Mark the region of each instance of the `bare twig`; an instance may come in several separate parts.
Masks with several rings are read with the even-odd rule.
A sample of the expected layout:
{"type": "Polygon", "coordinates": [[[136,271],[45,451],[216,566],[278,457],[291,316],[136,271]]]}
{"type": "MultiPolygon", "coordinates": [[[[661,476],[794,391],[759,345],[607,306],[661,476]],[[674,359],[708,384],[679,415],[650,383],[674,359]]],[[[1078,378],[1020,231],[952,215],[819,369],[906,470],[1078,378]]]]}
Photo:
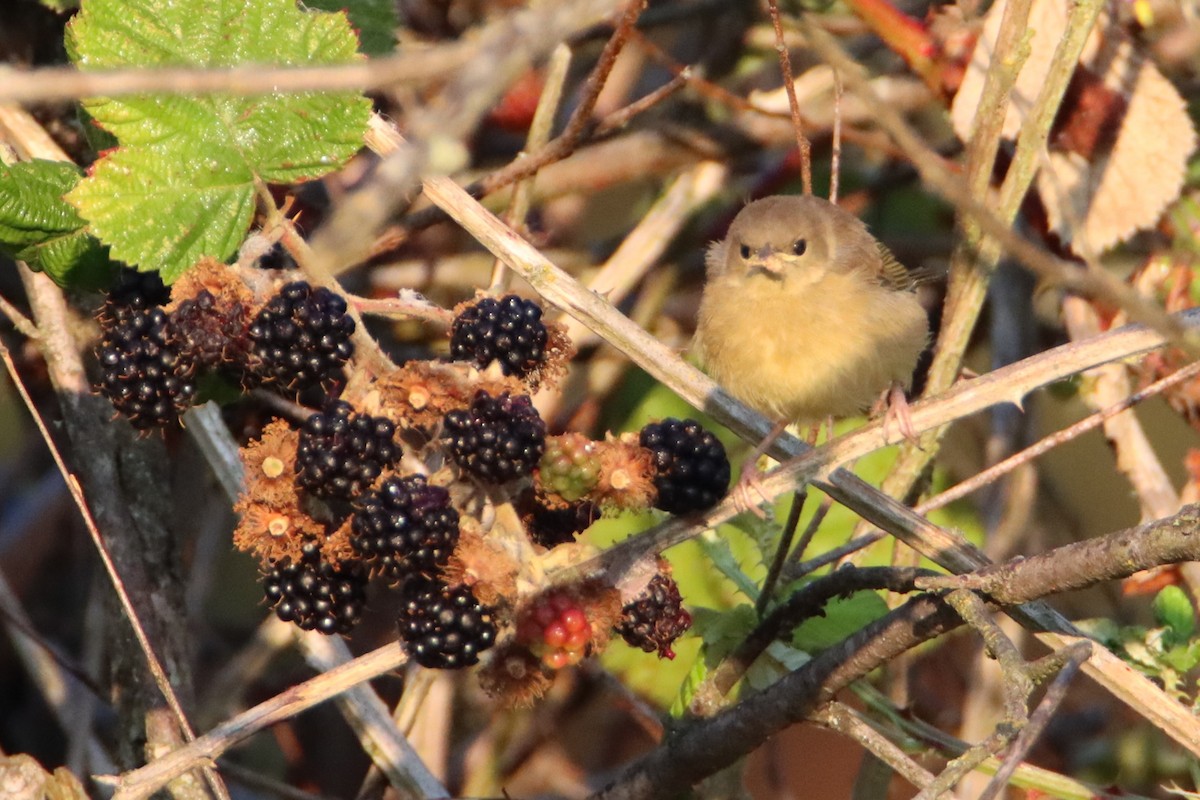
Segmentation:
{"type": "Polygon", "coordinates": [[[154,92],[189,94],[220,93],[238,95],[268,94],[278,92],[353,90],[370,91],[404,85],[422,85],[451,75],[478,55],[475,42],[457,42],[420,50],[407,48],[391,56],[345,64],[297,67],[256,65],[221,69],[206,69],[171,67],[83,72],[73,67],[50,67],[24,71],[8,68],[0,69],[0,103],[34,104],[91,97],[115,97],[154,92]]]}
{"type": "Polygon", "coordinates": [[[200,764],[209,763],[236,744],[261,730],[328,700],[358,684],[396,669],[405,663],[406,657],[399,642],[393,642],[367,654],[285,691],[220,725],[195,741],[140,768],[119,776],[110,776],[104,781],[117,787],[113,800],[132,800],[148,797],[168,782],[200,764]]]}
{"type": "Polygon", "coordinates": [[[768,7],[774,29],[776,43],[775,47],[780,63],[783,80],[789,103],[800,161],[803,193],[810,196],[813,192],[811,158],[811,144],[804,132],[798,102],[796,96],[790,57],[785,41],[777,0],[768,0],[768,7]]]}
{"type": "Polygon", "coordinates": [[[1200,374],[1200,361],[1188,365],[1067,427],[1048,435],[1039,441],[933,497],[915,508],[918,513],[925,515],[960,499],[992,483],[1000,477],[1044,454],[1050,450],[1102,425],[1105,420],[1200,374]]]}
{"type": "Polygon", "coordinates": [[[856,710],[836,701],[823,707],[810,717],[812,721],[853,739],[919,789],[934,781],[934,776],[919,765],[889,739],[878,731],[856,710]]]}

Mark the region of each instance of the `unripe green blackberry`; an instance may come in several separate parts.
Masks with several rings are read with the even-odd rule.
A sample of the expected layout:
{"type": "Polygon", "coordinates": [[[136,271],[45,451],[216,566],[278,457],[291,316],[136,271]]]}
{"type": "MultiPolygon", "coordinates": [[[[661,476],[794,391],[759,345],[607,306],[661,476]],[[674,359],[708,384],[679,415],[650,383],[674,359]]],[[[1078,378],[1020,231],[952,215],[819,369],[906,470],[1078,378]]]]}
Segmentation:
{"type": "Polygon", "coordinates": [[[328,403],[324,411],[310,415],[301,431],[295,467],[297,484],[314,495],[342,499],[352,499],[379,478],[383,470],[397,464],[402,454],[401,447],[394,441],[395,425],[389,419],[356,413],[350,404],[340,400],[328,403]]]}
{"type": "Polygon", "coordinates": [[[544,361],[548,330],[542,320],[542,310],[536,302],[523,299],[516,295],[508,295],[498,299],[485,297],[463,310],[452,324],[450,350],[452,360],[472,361],[482,369],[495,360],[499,361],[504,374],[523,378],[544,361]]]}
{"type": "Polygon", "coordinates": [[[303,630],[315,630],[324,634],[348,634],[360,620],[366,601],[367,575],[360,563],[354,560],[345,561],[334,564],[323,559],[315,542],[308,542],[303,547],[301,557],[297,563],[288,558],[273,566],[265,576],[263,582],[266,599],[281,620],[294,623],[303,630]]]}
{"type": "Polygon", "coordinates": [[[98,315],[102,334],[96,350],[102,376],[96,388],[112,402],[117,411],[140,430],[174,424],[191,403],[195,393],[193,364],[181,356],[170,326],[170,319],[159,303],[167,298],[167,293],[155,274],[152,279],[143,277],[129,277],[113,291],[98,315]]]}
{"type": "Polygon", "coordinates": [[[495,397],[480,389],[468,409],[452,411],[445,415],[442,436],[454,461],[467,472],[487,483],[500,484],[531,473],[545,450],[545,425],[527,395],[510,396],[507,392],[495,397]]]}
{"type": "Polygon", "coordinates": [[[352,521],[352,547],[365,561],[372,562],[377,571],[394,583],[418,573],[433,575],[445,564],[457,544],[459,536],[459,514],[450,504],[450,496],[446,489],[428,484],[423,476],[412,475],[401,478],[387,478],[378,490],[369,491],[356,501],[352,521]]]}
{"type": "Polygon", "coordinates": [[[343,298],[324,287],[315,288],[303,280],[285,284],[278,294],[271,298],[250,324],[249,331],[255,361],[252,365],[252,372],[265,383],[296,394],[309,387],[321,387],[328,390],[343,379],[343,367],[354,354],[354,346],[351,337],[355,330],[354,320],[347,314],[347,307],[343,298]]]}
{"type": "Polygon", "coordinates": [[[478,662],[480,655],[495,643],[496,627],[489,609],[483,606],[466,585],[450,587],[436,580],[424,577],[414,577],[405,584],[403,591],[403,603],[398,621],[400,637],[411,658],[424,667],[439,669],[456,669],[470,666],[478,662]]]}
{"type": "Polygon", "coordinates": [[[538,482],[543,489],[554,493],[568,502],[574,502],[584,497],[596,487],[601,471],[601,462],[594,442],[578,432],[547,438],[545,451],[538,465],[538,482]]]}
{"type": "Polygon", "coordinates": [[[640,445],[653,453],[655,471],[654,484],[658,491],[657,508],[673,514],[686,514],[711,508],[726,494],[730,477],[730,466],[724,447],[717,438],[694,420],[669,419],[650,424],[641,429],[639,439],[640,445]]]}
{"type": "Polygon", "coordinates": [[[621,620],[616,629],[630,646],[639,648],[649,653],[658,652],[660,658],[674,659],[675,655],[672,646],[676,639],[691,627],[692,620],[690,614],[682,608],[682,600],[676,582],[667,575],[660,573],[651,580],[646,589],[636,600],[624,607],[621,620]]]}

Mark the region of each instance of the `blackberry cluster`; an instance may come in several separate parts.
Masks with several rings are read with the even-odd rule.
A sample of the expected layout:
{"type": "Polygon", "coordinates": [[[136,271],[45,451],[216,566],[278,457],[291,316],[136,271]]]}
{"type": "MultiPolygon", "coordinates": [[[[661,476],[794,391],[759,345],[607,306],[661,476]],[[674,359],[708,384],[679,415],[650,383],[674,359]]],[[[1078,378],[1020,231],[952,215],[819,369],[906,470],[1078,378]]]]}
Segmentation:
{"type": "Polygon", "coordinates": [[[400,636],[409,655],[421,666],[438,669],[455,669],[471,666],[478,662],[480,654],[495,644],[496,628],[490,610],[482,605],[466,585],[449,587],[438,581],[423,577],[414,577],[407,582],[403,591],[403,602],[398,620],[400,636]]]}
{"type": "Polygon", "coordinates": [[[113,291],[99,314],[102,336],[96,351],[101,370],[101,378],[97,388],[134,427],[140,430],[174,424],[190,404],[195,394],[194,365],[182,356],[173,335],[169,318],[160,304],[168,298],[168,292],[154,274],[153,279],[128,278],[113,291]]]}
{"type": "Polygon", "coordinates": [[[423,476],[414,475],[401,478],[387,478],[378,490],[368,492],[356,503],[352,524],[352,546],[366,561],[372,561],[379,572],[392,582],[398,582],[416,573],[433,574],[447,561],[457,543],[459,535],[459,514],[450,504],[450,497],[446,489],[428,484],[423,476]]]}
{"type": "Polygon", "coordinates": [[[296,461],[297,484],[314,495],[348,500],[358,495],[381,475],[383,470],[396,464],[401,456],[401,448],[394,440],[395,426],[389,419],[356,413],[349,403],[340,400],[329,402],[324,411],[310,415],[301,431],[296,461]]]}
{"type": "Polygon", "coordinates": [[[304,630],[315,630],[323,634],[348,633],[360,620],[366,601],[367,574],[359,562],[351,560],[334,564],[323,559],[316,544],[308,541],[303,547],[299,563],[287,559],[273,566],[264,578],[264,588],[267,601],[281,620],[294,623],[304,630]]]}
{"type": "Polygon", "coordinates": [[[196,296],[180,303],[171,317],[172,327],[182,353],[199,367],[216,368],[233,363],[243,364],[246,359],[246,311],[240,304],[230,308],[218,307],[215,296],[207,290],[201,290],[196,296]]]}
{"type": "Polygon", "coordinates": [[[661,572],[651,580],[646,589],[636,600],[623,608],[622,621],[615,627],[630,646],[639,648],[648,653],[657,652],[661,658],[673,659],[675,654],[672,648],[674,641],[691,627],[692,620],[690,614],[682,608],[682,601],[676,581],[661,572]]]}
{"type": "Polygon", "coordinates": [[[452,411],[445,415],[442,437],[447,441],[451,456],[459,466],[484,482],[499,484],[530,474],[537,465],[545,449],[546,426],[527,395],[510,396],[506,391],[496,398],[481,390],[476,393],[469,409],[452,411]]]}
{"type": "Polygon", "coordinates": [[[500,299],[484,298],[462,311],[452,325],[450,350],[451,359],[471,361],[482,369],[495,360],[499,361],[504,374],[519,377],[525,377],[544,361],[548,330],[542,320],[542,310],[538,304],[515,295],[507,295],[500,299]]]}
{"type": "Polygon", "coordinates": [[[655,507],[673,514],[685,514],[708,509],[717,503],[726,493],[730,477],[730,465],[723,446],[719,440],[694,420],[669,419],[647,425],[640,433],[640,445],[653,453],[655,471],[654,484],[659,494],[655,507]]]}
{"type": "Polygon", "coordinates": [[[297,281],[286,284],[277,295],[271,298],[251,323],[249,330],[253,355],[257,358],[253,371],[265,382],[298,393],[305,389],[318,386],[328,389],[340,381],[344,365],[353,356],[354,348],[351,337],[355,330],[355,322],[347,313],[346,303],[339,295],[323,287],[314,288],[307,282],[297,281]]]}

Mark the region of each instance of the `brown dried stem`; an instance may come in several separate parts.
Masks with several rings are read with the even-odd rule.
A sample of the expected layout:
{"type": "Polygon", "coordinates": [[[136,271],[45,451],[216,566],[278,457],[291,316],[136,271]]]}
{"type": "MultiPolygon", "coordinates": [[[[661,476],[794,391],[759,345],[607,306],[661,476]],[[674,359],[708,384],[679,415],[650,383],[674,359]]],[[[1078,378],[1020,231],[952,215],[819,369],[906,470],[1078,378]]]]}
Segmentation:
{"type": "Polygon", "coordinates": [[[780,64],[784,86],[788,98],[800,161],[803,193],[807,195],[812,195],[811,143],[804,133],[799,106],[796,95],[790,57],[784,36],[777,0],[768,0],[768,7],[775,35],[775,47],[780,64]]]}

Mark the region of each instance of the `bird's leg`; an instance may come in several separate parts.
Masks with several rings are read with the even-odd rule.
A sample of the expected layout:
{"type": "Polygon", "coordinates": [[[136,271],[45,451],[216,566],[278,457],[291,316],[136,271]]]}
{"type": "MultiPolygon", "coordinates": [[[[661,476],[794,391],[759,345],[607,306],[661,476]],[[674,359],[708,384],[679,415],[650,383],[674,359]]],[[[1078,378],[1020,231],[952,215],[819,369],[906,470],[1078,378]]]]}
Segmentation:
{"type": "Polygon", "coordinates": [[[920,442],[912,423],[910,408],[902,385],[898,382],[893,382],[889,388],[880,398],[872,412],[873,417],[882,411],[883,417],[883,432],[885,440],[890,438],[890,426],[894,422],[898,425],[900,432],[906,441],[919,448],[920,442]]]}
{"type": "Polygon", "coordinates": [[[755,491],[761,498],[760,502],[769,502],[770,498],[763,491],[761,485],[762,473],[757,466],[757,461],[782,434],[789,423],[787,419],[777,424],[755,448],[743,462],[741,474],[737,483],[731,492],[736,510],[740,513],[749,511],[762,520],[766,515],[759,507],[759,503],[751,501],[750,490],[755,491]]]}

